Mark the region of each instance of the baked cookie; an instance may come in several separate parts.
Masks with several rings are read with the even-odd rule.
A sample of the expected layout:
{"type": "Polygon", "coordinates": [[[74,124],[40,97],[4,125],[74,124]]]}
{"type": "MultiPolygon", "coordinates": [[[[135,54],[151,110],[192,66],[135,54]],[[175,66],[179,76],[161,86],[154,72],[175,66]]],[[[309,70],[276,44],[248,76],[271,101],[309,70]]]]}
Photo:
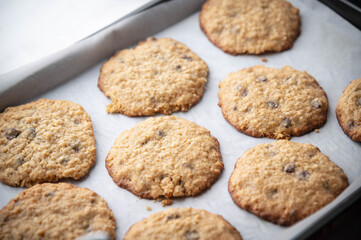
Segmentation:
{"type": "Polygon", "coordinates": [[[281,140],[270,144],[261,144],[246,151],[237,161],[233,172],[229,180],[228,189],[233,200],[240,207],[264,219],[280,225],[291,225],[315,212],[336,198],[348,185],[348,180],[342,169],[335,164],[325,155],[321,153],[319,149],[311,144],[307,144],[297,143],[285,140],[281,140]]]}
{"type": "Polygon", "coordinates": [[[120,113],[130,116],[140,116],[153,115],[157,113],[166,114],[170,114],[176,111],[186,111],[192,106],[199,101],[203,94],[204,86],[208,72],[207,64],[187,47],[181,43],[169,38],[150,38],[140,43],[133,49],[126,49],[119,51],[102,66],[99,77],[98,86],[105,95],[111,98],[111,102],[105,110],[109,113],[120,113]]]}
{"type": "Polygon", "coordinates": [[[219,105],[222,109],[223,116],[238,130],[248,135],[256,137],[266,137],[280,139],[288,139],[292,136],[299,136],[319,128],[326,122],[327,118],[328,100],[325,92],[319,85],[315,79],[306,72],[300,72],[288,66],[278,69],[269,68],[264,66],[254,66],[254,67],[243,69],[237,72],[231,73],[219,84],[219,105]]]}
{"type": "Polygon", "coordinates": [[[267,52],[279,52],[291,48],[293,43],[300,33],[300,23],[299,10],[286,1],[282,0],[207,0],[203,6],[199,18],[201,28],[211,42],[225,52],[233,55],[242,54],[261,54],[267,52]]]}
{"type": "Polygon", "coordinates": [[[217,240],[221,239],[228,240],[240,240],[242,239],[238,231],[228,222],[221,216],[209,212],[204,210],[188,208],[170,208],[165,211],[152,214],[147,218],[133,225],[126,234],[124,240],[132,239],[139,240],[144,239],[148,240],[152,239],[163,240],[169,239],[178,240],[217,240]]]}
{"type": "Polygon", "coordinates": [[[91,232],[101,232],[106,233],[109,239],[115,239],[115,220],[112,212],[108,207],[104,199],[89,189],[77,187],[73,185],[65,183],[52,184],[48,183],[44,183],[32,187],[21,192],[2,209],[0,211],[0,239],[73,239],[91,232]]]}
{"type": "Polygon", "coordinates": [[[38,101],[15,107],[10,107],[0,114],[0,181],[6,184],[13,186],[29,187],[38,183],[47,182],[53,182],[63,178],[68,178],[79,179],[86,175],[96,160],[96,153],[95,142],[91,120],[89,116],[81,106],[69,101],[41,99],[38,101]]]}
{"type": "MultiPolygon", "coordinates": [[[[220,173],[223,167],[219,146],[217,139],[211,136],[208,130],[190,121],[174,116],[150,118],[125,131],[118,136],[106,159],[106,167],[110,175],[119,186],[126,189],[136,195],[144,198],[161,200],[166,198],[190,196],[194,196],[211,186],[220,173]]],[[[164,204],[170,204],[170,201],[165,201],[164,204]]]]}
{"type": "Polygon", "coordinates": [[[361,78],[351,82],[344,90],[343,93],[338,102],[336,110],[336,115],[339,123],[343,130],[352,140],[356,141],[361,142],[361,78]]]}

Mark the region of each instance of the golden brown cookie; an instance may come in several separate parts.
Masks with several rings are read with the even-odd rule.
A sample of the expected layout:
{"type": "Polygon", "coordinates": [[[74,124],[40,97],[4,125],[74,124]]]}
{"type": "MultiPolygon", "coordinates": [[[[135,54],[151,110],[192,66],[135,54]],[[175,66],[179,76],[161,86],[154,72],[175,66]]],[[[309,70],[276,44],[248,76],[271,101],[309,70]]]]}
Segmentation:
{"type": "Polygon", "coordinates": [[[280,225],[291,225],[315,212],[336,198],[348,185],[348,180],[342,169],[335,164],[325,155],[321,153],[319,149],[311,144],[307,144],[297,143],[285,140],[281,140],[270,144],[261,144],[246,151],[237,161],[233,172],[229,180],[228,189],[233,200],[240,207],[264,219],[280,225]]]}
{"type": "Polygon", "coordinates": [[[11,186],[15,186],[28,187],[38,183],[47,182],[53,182],[65,178],[79,179],[86,175],[96,160],[96,153],[95,142],[91,120],[89,116],[81,106],[69,101],[41,99],[38,101],[14,107],[10,107],[0,114],[0,181],[11,186]]]}
{"type": "Polygon", "coordinates": [[[168,114],[177,111],[186,111],[192,106],[199,101],[203,94],[204,86],[208,72],[207,64],[187,47],[181,43],[169,38],[150,38],[140,43],[134,49],[125,49],[118,52],[103,65],[101,69],[98,83],[98,87],[103,91],[106,96],[111,98],[111,102],[106,109],[108,113],[120,113],[130,116],[140,116],[153,115],[157,113],[168,114]]]}
{"type": "Polygon", "coordinates": [[[361,142],[361,78],[353,81],[344,89],[343,93],[338,102],[336,110],[336,115],[339,123],[343,130],[352,140],[356,141],[361,142]]]}
{"type": "Polygon", "coordinates": [[[209,212],[204,210],[188,208],[170,208],[165,211],[152,214],[147,218],[133,225],[126,234],[124,240],[151,240],[153,239],[162,240],[170,239],[177,240],[242,240],[241,236],[235,228],[221,216],[209,212]]]}
{"type": "Polygon", "coordinates": [[[104,199],[92,191],[86,188],[80,188],[70,184],[64,183],[54,184],[47,183],[34,186],[21,192],[4,207],[0,211],[0,239],[7,240],[14,239],[73,239],[92,232],[97,232],[101,231],[107,235],[109,239],[115,239],[115,220],[112,212],[108,207],[104,199]]]}
{"type": "MultiPolygon", "coordinates": [[[[220,173],[223,167],[219,146],[217,139],[211,136],[208,130],[190,121],[174,116],[150,118],[125,131],[118,136],[106,159],[106,168],[116,184],[138,196],[150,199],[169,199],[173,197],[194,196],[211,186],[220,173]]],[[[165,204],[170,203],[170,201],[166,201],[165,204]]]]}
{"type": "Polygon", "coordinates": [[[237,130],[254,137],[266,137],[280,139],[288,139],[292,136],[299,136],[319,128],[326,122],[328,105],[327,95],[314,78],[306,72],[300,72],[288,66],[278,69],[270,68],[263,66],[254,66],[254,67],[243,69],[237,72],[230,73],[219,85],[219,106],[221,107],[223,115],[237,130]]]}
{"type": "Polygon", "coordinates": [[[199,19],[201,28],[211,42],[224,51],[233,55],[242,54],[261,54],[267,52],[279,52],[291,48],[293,43],[300,33],[300,23],[299,10],[286,1],[282,0],[207,0],[202,7],[199,19]]]}

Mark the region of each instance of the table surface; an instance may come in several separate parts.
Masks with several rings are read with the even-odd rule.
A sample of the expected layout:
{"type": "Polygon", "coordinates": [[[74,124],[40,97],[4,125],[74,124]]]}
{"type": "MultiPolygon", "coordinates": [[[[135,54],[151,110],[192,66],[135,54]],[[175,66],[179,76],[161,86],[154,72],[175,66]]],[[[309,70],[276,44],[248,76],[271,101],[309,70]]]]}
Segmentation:
{"type": "Polygon", "coordinates": [[[12,70],[61,50],[99,30],[115,21],[143,5],[151,1],[151,0],[77,0],[60,0],[56,1],[38,0],[18,0],[14,1],[4,0],[0,0],[0,74],[5,73],[12,70]]]}

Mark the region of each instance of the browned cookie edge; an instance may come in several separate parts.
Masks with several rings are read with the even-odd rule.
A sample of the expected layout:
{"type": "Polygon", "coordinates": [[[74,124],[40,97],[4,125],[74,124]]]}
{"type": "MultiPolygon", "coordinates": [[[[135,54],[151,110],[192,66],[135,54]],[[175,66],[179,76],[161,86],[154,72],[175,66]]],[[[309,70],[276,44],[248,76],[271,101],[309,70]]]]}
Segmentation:
{"type": "MultiPolygon", "coordinates": [[[[108,163],[109,163],[108,158],[109,152],[105,160],[105,165],[108,172],[111,177],[116,184],[120,187],[130,192],[139,197],[147,199],[153,199],[149,193],[147,192],[140,192],[135,189],[128,181],[123,180],[116,177],[108,163]]],[[[212,185],[218,178],[221,173],[221,172],[224,167],[221,154],[220,155],[220,159],[222,164],[222,168],[220,170],[220,174],[216,175],[213,176],[207,183],[204,187],[194,194],[189,196],[183,196],[186,197],[193,197],[199,195],[203,192],[210,188],[212,185]]],[[[215,137],[211,136],[212,138],[215,142],[217,147],[217,150],[220,154],[220,147],[219,142],[215,137]]],[[[166,196],[165,196],[155,200],[158,200],[171,199],[176,197],[171,196],[170,198],[166,196]]]]}

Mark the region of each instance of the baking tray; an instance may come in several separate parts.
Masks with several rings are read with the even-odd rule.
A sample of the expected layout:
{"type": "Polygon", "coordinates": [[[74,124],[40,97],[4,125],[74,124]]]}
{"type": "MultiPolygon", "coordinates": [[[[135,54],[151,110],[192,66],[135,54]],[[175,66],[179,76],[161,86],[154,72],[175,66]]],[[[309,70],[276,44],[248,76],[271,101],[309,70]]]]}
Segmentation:
{"type": "MultiPolygon", "coordinates": [[[[190,207],[204,209],[222,216],[235,226],[245,239],[304,239],[355,201],[361,195],[361,145],[353,141],[344,134],[339,126],[335,116],[335,107],[344,88],[353,80],[361,77],[361,32],[319,2],[313,1],[289,1],[299,9],[302,20],[301,35],[296,41],[292,49],[279,53],[256,56],[252,55],[232,56],[223,52],[210,43],[199,27],[198,19],[200,7],[203,1],[187,0],[174,0],[163,3],[111,26],[54,55],[20,69],[0,76],[0,109],[13,105],[29,102],[42,98],[71,100],[83,106],[91,117],[93,123],[97,150],[97,160],[95,165],[84,179],[77,181],[67,181],[81,187],[86,187],[96,192],[106,200],[113,211],[117,222],[117,239],[122,239],[131,225],[156,212],[166,210],[159,202],[139,198],[116,185],[110,177],[105,168],[105,158],[116,137],[123,131],[146,119],[145,117],[130,118],[120,114],[107,114],[104,109],[110,101],[97,87],[97,83],[100,67],[116,50],[131,46],[151,35],[158,37],[170,37],[184,43],[202,58],[208,64],[210,71],[204,95],[199,103],[186,112],[179,112],[174,115],[187,119],[207,128],[219,140],[223,160],[225,167],[217,181],[206,191],[197,197],[175,199],[172,207],[190,207]],[[236,161],[248,148],[275,141],[267,138],[254,138],[240,133],[225,120],[217,103],[218,84],[230,72],[261,64],[277,68],[287,65],[299,70],[304,70],[314,76],[327,93],[329,102],[328,120],[318,133],[312,132],[300,137],[293,137],[291,141],[314,144],[344,170],[349,179],[350,186],[335,200],[319,211],[296,224],[290,227],[281,227],[265,221],[238,207],[234,204],[227,190],[227,183],[236,161]],[[268,58],[268,63],[261,62],[262,57],[268,58]],[[148,205],[152,211],[146,210],[148,205]]],[[[23,189],[0,184],[0,207],[4,206],[23,189]]]]}

